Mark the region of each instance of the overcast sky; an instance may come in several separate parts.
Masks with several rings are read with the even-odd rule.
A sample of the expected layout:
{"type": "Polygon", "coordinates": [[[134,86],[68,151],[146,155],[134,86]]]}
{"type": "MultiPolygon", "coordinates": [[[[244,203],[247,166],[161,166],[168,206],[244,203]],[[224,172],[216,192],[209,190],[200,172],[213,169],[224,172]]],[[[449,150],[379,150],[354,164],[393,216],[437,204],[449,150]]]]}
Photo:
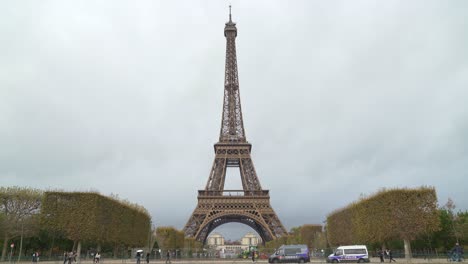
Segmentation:
{"type": "MultiPolygon", "coordinates": [[[[468,210],[468,154],[468,1],[233,1],[233,19],[238,27],[237,47],[241,100],[247,139],[253,145],[252,156],[262,187],[270,190],[271,204],[287,229],[307,223],[323,223],[329,213],[381,188],[435,186],[441,206],[451,197],[459,210],[468,210]]],[[[147,208],[157,226],[171,225],[181,230],[197,204],[197,191],[205,187],[214,157],[213,145],[218,139],[221,120],[225,51],[224,24],[228,19],[228,1],[1,1],[0,6],[0,186],[27,186],[43,189],[96,190],[105,195],[113,193],[147,208]]],[[[225,189],[241,189],[239,173],[229,172],[225,189]]],[[[237,238],[244,234],[232,233],[231,238],[237,238]]],[[[240,227],[231,224],[231,230],[240,227]]]]}

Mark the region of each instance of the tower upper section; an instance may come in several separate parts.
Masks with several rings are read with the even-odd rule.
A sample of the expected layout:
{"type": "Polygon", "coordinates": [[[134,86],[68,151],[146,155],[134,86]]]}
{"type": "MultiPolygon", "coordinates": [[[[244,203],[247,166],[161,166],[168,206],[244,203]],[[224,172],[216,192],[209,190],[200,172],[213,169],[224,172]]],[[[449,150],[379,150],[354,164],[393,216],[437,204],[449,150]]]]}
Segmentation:
{"type": "Polygon", "coordinates": [[[239,90],[239,85],[237,64],[235,40],[237,33],[236,23],[232,22],[231,8],[230,6],[229,20],[225,25],[224,34],[226,38],[226,51],[225,72],[224,95],[222,119],[219,142],[222,143],[245,143],[246,139],[242,116],[240,95],[239,90]]]}

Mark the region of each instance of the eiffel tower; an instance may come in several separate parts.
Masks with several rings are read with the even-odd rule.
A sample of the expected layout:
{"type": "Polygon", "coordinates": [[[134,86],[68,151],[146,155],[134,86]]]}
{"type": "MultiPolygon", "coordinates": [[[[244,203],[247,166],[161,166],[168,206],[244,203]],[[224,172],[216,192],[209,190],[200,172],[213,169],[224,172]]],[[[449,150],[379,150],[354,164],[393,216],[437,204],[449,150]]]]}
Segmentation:
{"type": "Polygon", "coordinates": [[[229,20],[225,25],[224,34],[226,38],[226,50],[224,95],[222,119],[219,142],[214,145],[215,157],[211,171],[205,189],[198,191],[198,203],[195,209],[184,228],[185,236],[194,238],[198,241],[205,243],[208,234],[220,225],[231,222],[243,223],[253,228],[261,237],[264,243],[288,233],[280,221],[270,204],[269,191],[262,189],[251,158],[251,145],[246,139],[242,116],[239,87],[235,41],[237,34],[236,24],[232,22],[231,13],[231,7],[229,7],[229,20]],[[224,190],[224,186],[227,167],[239,167],[243,190],[224,190]]]}

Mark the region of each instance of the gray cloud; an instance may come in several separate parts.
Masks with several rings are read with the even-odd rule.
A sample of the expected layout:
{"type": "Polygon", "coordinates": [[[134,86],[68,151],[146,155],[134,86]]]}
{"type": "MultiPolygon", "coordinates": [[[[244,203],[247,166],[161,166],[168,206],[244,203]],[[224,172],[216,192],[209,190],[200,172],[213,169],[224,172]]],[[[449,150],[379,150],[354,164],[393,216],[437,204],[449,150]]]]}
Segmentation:
{"type": "MultiPolygon", "coordinates": [[[[380,188],[430,186],[436,187],[441,205],[451,196],[460,210],[468,210],[468,199],[464,192],[467,177],[468,151],[468,109],[465,102],[468,97],[468,37],[466,33],[468,4],[463,1],[395,1],[376,4],[371,1],[284,2],[260,1],[233,1],[233,18],[238,24],[237,44],[240,84],[247,138],[253,145],[253,159],[263,187],[270,190],[272,205],[288,229],[306,223],[321,223],[329,212],[380,188]]],[[[223,30],[227,15],[227,4],[219,1],[137,2],[112,1],[94,2],[32,1],[27,4],[12,2],[0,5],[0,185],[15,185],[72,190],[96,189],[105,194],[114,193],[147,207],[157,225],[171,225],[182,228],[196,205],[197,190],[204,188],[214,155],[212,145],[218,138],[222,104],[225,44],[223,30]]]]}

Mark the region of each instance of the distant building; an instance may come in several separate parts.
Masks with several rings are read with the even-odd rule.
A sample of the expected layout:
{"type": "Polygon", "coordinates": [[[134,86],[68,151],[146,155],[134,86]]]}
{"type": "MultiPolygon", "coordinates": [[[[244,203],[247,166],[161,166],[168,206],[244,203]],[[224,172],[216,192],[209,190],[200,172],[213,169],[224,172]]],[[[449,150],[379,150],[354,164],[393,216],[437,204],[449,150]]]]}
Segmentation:
{"type": "Polygon", "coordinates": [[[254,234],[255,233],[248,232],[241,240],[241,245],[248,248],[250,246],[256,246],[262,242],[261,238],[254,234]]]}
{"type": "Polygon", "coordinates": [[[224,258],[235,258],[244,251],[249,249],[250,246],[256,246],[261,243],[262,243],[262,239],[257,235],[253,233],[249,232],[243,237],[242,237],[240,241],[226,241],[222,235],[218,233],[213,233],[209,235],[207,239],[207,243],[208,247],[216,251],[215,255],[224,258]]]}
{"type": "Polygon", "coordinates": [[[217,233],[213,233],[209,235],[207,239],[207,243],[209,247],[215,247],[220,245],[224,245],[224,238],[221,234],[217,233]]]}

